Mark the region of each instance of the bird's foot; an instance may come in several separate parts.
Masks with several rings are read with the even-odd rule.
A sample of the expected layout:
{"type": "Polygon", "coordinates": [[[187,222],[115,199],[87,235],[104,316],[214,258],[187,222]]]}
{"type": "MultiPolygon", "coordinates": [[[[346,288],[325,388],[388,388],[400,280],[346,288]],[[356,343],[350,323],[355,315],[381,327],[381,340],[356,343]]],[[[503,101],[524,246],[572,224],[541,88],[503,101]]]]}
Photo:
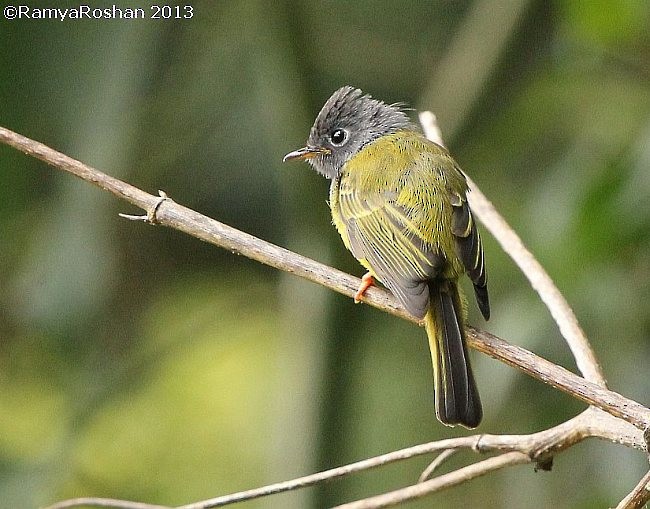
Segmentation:
{"type": "Polygon", "coordinates": [[[360,303],[365,292],[370,286],[374,285],[374,279],[370,272],[368,272],[362,276],[361,281],[362,281],[357,291],[354,296],[354,303],[360,303]]]}

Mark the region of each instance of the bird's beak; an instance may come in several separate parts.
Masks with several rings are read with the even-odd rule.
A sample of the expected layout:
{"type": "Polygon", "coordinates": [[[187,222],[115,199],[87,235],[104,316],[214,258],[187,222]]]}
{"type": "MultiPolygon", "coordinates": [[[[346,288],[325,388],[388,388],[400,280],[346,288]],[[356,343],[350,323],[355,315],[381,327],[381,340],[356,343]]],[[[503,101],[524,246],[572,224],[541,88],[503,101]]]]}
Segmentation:
{"type": "Polygon", "coordinates": [[[321,147],[311,147],[307,146],[291,152],[284,156],[283,163],[291,160],[304,160],[312,158],[322,154],[329,154],[331,151],[328,149],[321,147]]]}

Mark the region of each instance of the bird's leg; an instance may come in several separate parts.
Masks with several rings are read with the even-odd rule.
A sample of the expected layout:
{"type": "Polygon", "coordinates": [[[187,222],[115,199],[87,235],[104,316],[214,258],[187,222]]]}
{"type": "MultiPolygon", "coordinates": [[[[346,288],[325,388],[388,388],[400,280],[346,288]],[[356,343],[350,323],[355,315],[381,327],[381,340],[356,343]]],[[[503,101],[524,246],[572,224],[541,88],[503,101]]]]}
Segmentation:
{"type": "Polygon", "coordinates": [[[354,297],[354,303],[360,303],[365,292],[368,288],[374,284],[374,279],[370,272],[368,272],[362,276],[361,281],[362,281],[354,297]]]}

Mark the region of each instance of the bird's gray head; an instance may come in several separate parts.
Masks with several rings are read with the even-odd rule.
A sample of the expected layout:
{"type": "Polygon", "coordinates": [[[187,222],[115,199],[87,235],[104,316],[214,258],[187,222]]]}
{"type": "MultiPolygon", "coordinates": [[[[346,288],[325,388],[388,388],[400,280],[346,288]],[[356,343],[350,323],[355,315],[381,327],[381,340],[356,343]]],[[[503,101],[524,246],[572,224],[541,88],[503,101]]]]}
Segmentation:
{"type": "Polygon", "coordinates": [[[380,137],[407,128],[413,128],[406,114],[396,105],[389,105],[374,99],[369,95],[364,95],[362,91],[349,86],[345,86],[336,91],[325,103],[312,126],[306,147],[297,150],[286,155],[284,161],[296,159],[306,159],[316,171],[331,179],[338,176],[343,165],[353,156],[368,144],[380,137]]]}

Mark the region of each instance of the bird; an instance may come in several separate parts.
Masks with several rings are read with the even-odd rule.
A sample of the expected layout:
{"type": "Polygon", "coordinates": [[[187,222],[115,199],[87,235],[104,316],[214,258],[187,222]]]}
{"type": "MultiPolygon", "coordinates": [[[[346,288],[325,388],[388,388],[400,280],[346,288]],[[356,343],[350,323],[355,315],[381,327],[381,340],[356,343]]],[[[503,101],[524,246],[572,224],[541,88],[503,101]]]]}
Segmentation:
{"type": "Polygon", "coordinates": [[[377,279],[392,293],[403,307],[425,326],[432,358],[436,415],[439,421],[448,426],[460,425],[472,429],[480,424],[483,414],[479,393],[470,363],[465,329],[466,305],[458,283],[461,276],[466,273],[472,281],[478,307],[486,321],[490,315],[487,275],[481,238],[467,200],[468,186],[466,177],[447,149],[427,139],[410,120],[401,103],[387,104],[352,86],[344,86],[335,91],[322,107],[311,128],[306,146],[286,154],[284,161],[305,160],[320,174],[331,180],[329,201],[333,222],[346,247],[367,270],[355,298],[356,303],[362,299],[367,288],[377,279]]]}

